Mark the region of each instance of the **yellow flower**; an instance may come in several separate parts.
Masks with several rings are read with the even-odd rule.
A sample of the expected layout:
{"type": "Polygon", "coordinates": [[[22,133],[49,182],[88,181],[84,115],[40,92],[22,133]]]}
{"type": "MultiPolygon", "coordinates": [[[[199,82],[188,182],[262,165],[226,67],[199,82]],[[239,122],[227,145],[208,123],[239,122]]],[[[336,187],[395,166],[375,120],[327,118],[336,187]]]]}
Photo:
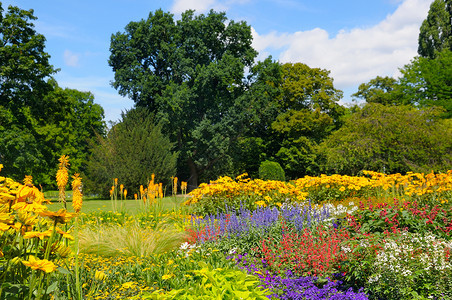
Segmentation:
{"type": "Polygon", "coordinates": [[[4,223],[1,223],[0,221],[0,231],[6,231],[10,229],[10,225],[8,225],[4,223]]]}
{"type": "Polygon", "coordinates": [[[32,212],[39,213],[44,211],[48,208],[46,206],[39,203],[34,202],[30,203],[24,202],[20,202],[15,204],[11,207],[13,210],[27,212],[32,212]]]}
{"type": "Polygon", "coordinates": [[[28,175],[26,175],[23,182],[24,182],[24,185],[32,186],[32,176],[28,175]]]}
{"type": "Polygon", "coordinates": [[[56,270],[56,265],[52,262],[48,260],[45,259],[41,260],[37,259],[33,256],[30,256],[28,261],[22,261],[23,264],[35,270],[39,269],[48,273],[52,272],[56,270]]]}
{"type": "Polygon", "coordinates": [[[262,206],[266,207],[267,206],[265,202],[266,201],[259,200],[261,201],[257,201],[254,203],[258,206],[262,206]]]}
{"type": "Polygon", "coordinates": [[[73,196],[72,204],[74,209],[76,213],[80,212],[82,205],[83,200],[82,197],[82,183],[78,173],[77,173],[72,176],[73,180],[72,182],[73,196]]]}
{"type": "Polygon", "coordinates": [[[56,230],[56,232],[60,234],[65,238],[69,239],[70,240],[74,240],[74,237],[67,232],[64,231],[57,227],[56,230]]]}
{"type": "Polygon", "coordinates": [[[107,275],[102,271],[97,271],[96,269],[95,274],[95,276],[94,276],[96,280],[103,281],[106,279],[107,275]]]}
{"type": "Polygon", "coordinates": [[[127,283],[123,283],[122,286],[123,289],[128,289],[132,287],[135,283],[133,282],[125,282],[127,283]]]}
{"type": "Polygon", "coordinates": [[[44,237],[50,237],[50,236],[52,232],[51,230],[48,230],[44,232],[33,231],[31,232],[26,232],[23,237],[25,239],[38,238],[42,240],[43,240],[44,237]]]}
{"type": "Polygon", "coordinates": [[[45,211],[39,213],[39,214],[44,217],[48,217],[55,222],[58,223],[64,224],[65,223],[73,217],[76,215],[72,213],[68,213],[67,210],[63,209],[61,209],[56,212],[49,211],[45,211]]]}
{"type": "Polygon", "coordinates": [[[58,169],[56,177],[57,185],[60,190],[64,190],[66,185],[68,181],[68,170],[65,168],[62,168],[58,169]]]}
{"type": "Polygon", "coordinates": [[[162,280],[166,280],[171,278],[175,276],[174,274],[166,274],[162,276],[162,280]]]}

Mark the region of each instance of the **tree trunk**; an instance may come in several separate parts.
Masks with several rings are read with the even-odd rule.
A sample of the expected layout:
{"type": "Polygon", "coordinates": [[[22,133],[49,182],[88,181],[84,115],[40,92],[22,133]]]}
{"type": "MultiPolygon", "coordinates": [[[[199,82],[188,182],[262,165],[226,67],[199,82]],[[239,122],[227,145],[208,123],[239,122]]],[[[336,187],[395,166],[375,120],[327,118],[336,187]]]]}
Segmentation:
{"type": "Polygon", "coordinates": [[[188,186],[187,188],[188,192],[189,192],[198,187],[198,170],[196,165],[191,157],[190,156],[187,160],[188,165],[190,172],[190,176],[188,180],[188,186]]]}

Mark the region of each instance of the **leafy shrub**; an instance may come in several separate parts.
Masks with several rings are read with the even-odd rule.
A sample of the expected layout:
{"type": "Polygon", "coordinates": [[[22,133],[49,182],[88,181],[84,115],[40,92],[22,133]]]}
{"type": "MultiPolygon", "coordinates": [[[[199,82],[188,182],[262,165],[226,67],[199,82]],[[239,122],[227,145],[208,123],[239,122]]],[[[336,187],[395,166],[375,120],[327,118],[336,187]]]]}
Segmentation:
{"type": "Polygon", "coordinates": [[[259,175],[260,179],[265,180],[270,180],[285,181],[285,173],[283,169],[279,163],[277,162],[269,161],[265,161],[260,164],[259,171],[259,175]]]}
{"type": "Polygon", "coordinates": [[[170,186],[170,178],[175,175],[176,167],[177,153],[173,151],[173,145],[167,136],[163,135],[160,125],[155,123],[153,115],[147,110],[143,108],[134,108],[122,114],[122,121],[114,125],[110,130],[106,138],[99,138],[99,142],[94,148],[87,164],[86,176],[86,185],[91,191],[102,195],[107,198],[112,182],[112,178],[117,178],[128,190],[130,196],[139,192],[139,186],[148,184],[151,174],[155,174],[155,182],[161,182],[166,186],[170,186]]]}
{"type": "Polygon", "coordinates": [[[190,286],[179,289],[174,289],[168,292],[158,290],[148,295],[144,295],[142,299],[259,299],[266,300],[268,294],[266,290],[258,286],[260,282],[257,277],[245,273],[239,270],[226,268],[218,268],[214,269],[210,266],[200,261],[201,269],[191,271],[194,282],[190,286]]]}

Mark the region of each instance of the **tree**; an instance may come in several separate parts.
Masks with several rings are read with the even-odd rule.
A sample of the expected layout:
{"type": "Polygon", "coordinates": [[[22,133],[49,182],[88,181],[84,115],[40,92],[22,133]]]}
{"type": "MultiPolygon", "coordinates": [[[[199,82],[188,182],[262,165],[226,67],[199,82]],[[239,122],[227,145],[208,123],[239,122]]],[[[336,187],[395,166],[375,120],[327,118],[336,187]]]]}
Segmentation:
{"type": "MultiPolygon", "coordinates": [[[[35,124],[36,135],[41,142],[40,149],[52,166],[62,154],[69,155],[71,164],[71,171],[79,173],[84,171],[92,142],[97,139],[97,135],[104,136],[106,129],[104,119],[104,109],[98,104],[94,103],[94,97],[92,93],[79,91],[74,89],[64,88],[59,87],[55,80],[48,80],[52,87],[52,91],[47,94],[43,99],[44,106],[40,114],[36,116],[36,126],[35,124]]],[[[50,172],[51,181],[53,181],[55,172],[50,172]]]]}
{"type": "Polygon", "coordinates": [[[439,106],[445,109],[444,117],[448,118],[452,118],[452,52],[448,48],[436,53],[435,58],[417,57],[412,60],[412,62],[401,69],[402,76],[399,80],[399,85],[402,92],[403,102],[412,104],[421,107],[439,106]]]}
{"type": "Polygon", "coordinates": [[[86,173],[87,181],[87,188],[96,193],[107,195],[112,183],[112,178],[117,178],[127,189],[130,195],[138,192],[140,185],[147,186],[152,174],[155,174],[155,180],[169,185],[172,177],[176,171],[177,153],[173,151],[174,145],[167,137],[162,134],[162,126],[155,123],[155,117],[145,108],[135,108],[121,114],[122,120],[111,128],[106,138],[99,136],[98,145],[94,147],[88,162],[86,173]]]}
{"type": "Polygon", "coordinates": [[[446,49],[452,50],[452,0],[434,0],[431,5],[427,17],[423,22],[421,26],[418,42],[418,54],[423,57],[432,58],[436,57],[436,52],[446,49]]]}
{"type": "Polygon", "coordinates": [[[362,170],[370,170],[388,173],[402,173],[410,171],[418,172],[445,171],[449,168],[452,162],[452,123],[448,120],[441,119],[440,116],[443,110],[437,107],[431,107],[419,109],[409,106],[386,106],[376,103],[369,103],[346,119],[345,123],[341,128],[330,135],[317,149],[319,156],[324,160],[321,164],[323,172],[355,175],[362,170]]]}
{"type": "Polygon", "coordinates": [[[189,169],[189,183],[191,187],[197,186],[199,176],[220,163],[230,161],[229,156],[231,146],[239,135],[240,123],[236,113],[242,111],[237,100],[245,91],[244,70],[252,65],[257,52],[251,47],[252,37],[250,27],[244,22],[228,21],[225,14],[212,11],[206,15],[195,16],[193,10],[183,13],[181,19],[175,23],[172,14],[158,10],[145,20],[128,23],[123,34],[119,32],[112,36],[110,48],[111,52],[109,63],[115,73],[113,85],[121,95],[128,96],[139,106],[147,107],[155,114],[158,121],[163,122],[163,129],[175,143],[180,155],[180,162],[189,169]]]}
{"type": "Polygon", "coordinates": [[[343,107],[336,103],[342,98],[342,92],[334,88],[333,80],[329,75],[329,71],[318,68],[313,68],[301,63],[291,64],[282,64],[282,81],[280,86],[281,96],[277,101],[279,109],[278,114],[271,124],[273,135],[272,142],[274,151],[274,155],[289,177],[294,178],[317,172],[314,147],[340,126],[340,118],[344,111],[343,107]]]}
{"type": "Polygon", "coordinates": [[[232,157],[234,158],[234,165],[236,169],[236,174],[245,172],[254,178],[258,178],[260,164],[268,158],[274,157],[274,151],[271,147],[274,134],[271,128],[271,124],[276,118],[280,111],[279,105],[277,99],[281,99],[282,69],[282,65],[270,57],[262,61],[257,62],[250,70],[247,80],[247,88],[245,93],[238,98],[241,104],[237,106],[242,109],[237,115],[242,121],[240,130],[241,134],[234,145],[232,157]]]}
{"type": "Polygon", "coordinates": [[[55,174],[58,158],[63,154],[69,155],[71,159],[72,169],[77,172],[82,171],[88,149],[89,140],[98,134],[104,134],[103,109],[98,104],[94,104],[93,94],[74,90],[60,88],[51,76],[57,71],[49,62],[50,56],[44,51],[45,43],[45,38],[34,30],[32,21],[37,19],[33,15],[33,10],[25,11],[11,5],[3,17],[3,10],[0,2],[0,161],[4,166],[4,172],[9,176],[19,181],[23,179],[25,175],[32,175],[35,182],[45,185],[55,185],[55,174]]]}
{"type": "Polygon", "coordinates": [[[352,97],[364,99],[368,103],[378,103],[386,105],[397,105],[401,104],[403,97],[403,93],[400,88],[398,80],[394,78],[390,77],[383,77],[377,76],[376,78],[372,79],[367,83],[362,83],[358,88],[358,92],[352,94],[352,97]]]}
{"type": "Polygon", "coordinates": [[[36,175],[42,172],[45,159],[39,148],[39,142],[35,136],[34,126],[36,113],[40,112],[41,105],[40,101],[51,88],[45,79],[57,72],[49,62],[49,56],[44,50],[45,38],[34,30],[32,21],[36,19],[33,15],[33,10],[28,11],[22,10],[17,7],[9,6],[5,15],[0,2],[0,161],[4,166],[4,173],[17,180],[22,180],[25,174],[36,175]]]}

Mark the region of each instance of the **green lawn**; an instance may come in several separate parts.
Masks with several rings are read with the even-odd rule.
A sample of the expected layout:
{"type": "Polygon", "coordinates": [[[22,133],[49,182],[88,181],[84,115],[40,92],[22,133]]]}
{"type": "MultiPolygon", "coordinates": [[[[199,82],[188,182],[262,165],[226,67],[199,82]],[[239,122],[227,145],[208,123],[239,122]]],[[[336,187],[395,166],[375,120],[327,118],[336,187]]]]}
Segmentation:
{"type": "MultiPolygon", "coordinates": [[[[113,211],[112,201],[110,199],[106,200],[83,200],[82,212],[87,213],[100,210],[103,211],[113,211]]],[[[133,200],[127,200],[123,201],[117,200],[117,211],[124,211],[129,214],[136,214],[140,212],[144,211],[143,205],[139,201],[133,200]]],[[[166,197],[159,201],[163,210],[171,210],[179,207],[181,203],[185,201],[186,197],[180,196],[176,197],[166,197]]],[[[56,199],[54,200],[52,196],[48,198],[52,200],[52,204],[48,205],[49,210],[55,211],[63,207],[56,199]]],[[[73,212],[72,204],[69,199],[67,205],[68,211],[73,212]]]]}

